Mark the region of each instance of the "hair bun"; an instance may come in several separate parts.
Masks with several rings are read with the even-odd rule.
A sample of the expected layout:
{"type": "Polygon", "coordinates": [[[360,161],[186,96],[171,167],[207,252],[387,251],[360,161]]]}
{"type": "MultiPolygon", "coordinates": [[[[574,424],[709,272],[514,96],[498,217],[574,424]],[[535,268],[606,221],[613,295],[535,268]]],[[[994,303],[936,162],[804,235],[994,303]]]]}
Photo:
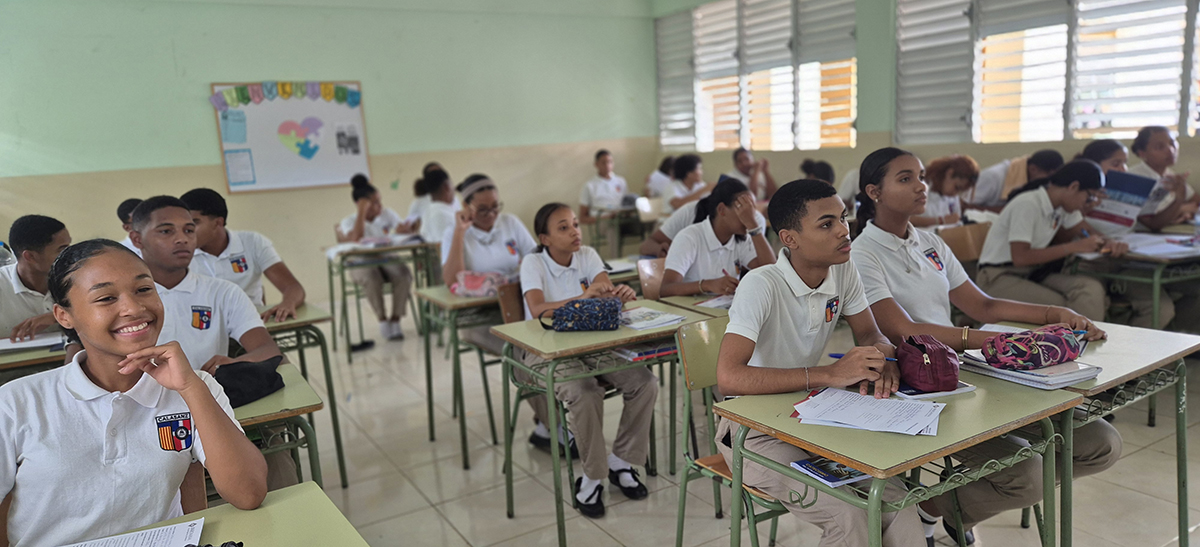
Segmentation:
{"type": "Polygon", "coordinates": [[[805,158],[800,166],[801,171],[806,173],[810,173],[816,166],[815,161],[810,158],[805,158]]]}
{"type": "Polygon", "coordinates": [[[367,177],[363,174],[360,173],[355,175],[351,178],[350,182],[353,188],[357,189],[361,189],[370,188],[371,185],[367,177]]]}

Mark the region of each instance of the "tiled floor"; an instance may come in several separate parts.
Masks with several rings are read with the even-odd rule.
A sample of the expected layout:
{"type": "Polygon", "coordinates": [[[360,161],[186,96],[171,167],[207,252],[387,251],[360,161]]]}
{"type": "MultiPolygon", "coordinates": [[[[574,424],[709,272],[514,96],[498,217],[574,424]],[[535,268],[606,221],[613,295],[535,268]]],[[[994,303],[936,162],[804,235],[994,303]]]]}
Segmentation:
{"type": "MultiPolygon", "coordinates": [[[[556,544],[549,456],[524,443],[532,428],[526,406],[522,409],[514,452],[516,518],[506,518],[502,445],[492,445],[477,358],[463,356],[471,470],[463,470],[457,420],[450,418],[451,370],[441,348],[434,352],[436,442],[428,439],[422,343],[406,319],[408,341],[384,343],[355,356],[354,365],[347,365],[343,356],[335,357],[334,371],[350,485],[340,488],[328,409],[316,414],[326,492],[371,545],[519,546],[556,544]]],[[[1161,397],[1159,427],[1147,428],[1145,404],[1121,412],[1115,424],[1126,440],[1121,462],[1107,473],[1075,481],[1075,545],[1090,547],[1153,547],[1177,545],[1173,420],[1166,397],[1161,397]]],[[[586,519],[567,506],[567,534],[571,546],[654,546],[674,544],[679,489],[676,476],[666,473],[667,391],[663,389],[657,412],[661,474],[645,479],[651,494],[646,501],[630,501],[606,488],[607,517],[597,520],[586,519]]],[[[728,519],[714,519],[711,488],[695,482],[689,490],[684,545],[714,547],[729,543],[728,519]]],[[[976,529],[978,547],[1037,545],[1036,530],[1019,528],[1019,511],[986,521],[976,529]]],[[[820,534],[815,527],[784,516],[779,524],[778,545],[785,547],[817,546],[820,534]]],[[[1192,543],[1200,541],[1200,467],[1190,467],[1192,543]]],[[[1200,462],[1200,403],[1189,407],[1190,462],[1200,462]]],[[[489,367],[488,374],[498,421],[500,401],[499,367],[489,367]]],[[[619,399],[608,401],[606,427],[611,440],[621,407],[619,399]]],[[[830,346],[849,346],[849,333],[842,329],[830,346]]],[[[324,395],[323,376],[312,375],[313,385],[324,395]]],[[[939,546],[952,544],[939,530],[939,546]]],[[[1199,380],[1192,382],[1191,393],[1200,394],[1199,380]]],[[[743,545],[748,545],[748,533],[743,526],[743,545]]],[[[379,338],[369,326],[368,337],[379,338]]]]}

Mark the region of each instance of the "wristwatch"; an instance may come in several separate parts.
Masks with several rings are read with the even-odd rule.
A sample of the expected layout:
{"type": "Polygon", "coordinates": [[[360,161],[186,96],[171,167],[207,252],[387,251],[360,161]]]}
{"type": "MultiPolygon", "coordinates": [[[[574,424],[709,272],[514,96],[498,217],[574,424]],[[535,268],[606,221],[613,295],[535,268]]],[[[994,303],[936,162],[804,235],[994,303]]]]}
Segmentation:
{"type": "Polygon", "coordinates": [[[762,234],[763,230],[760,226],[755,228],[747,231],[747,234],[751,237],[757,236],[761,234],[762,234]]]}

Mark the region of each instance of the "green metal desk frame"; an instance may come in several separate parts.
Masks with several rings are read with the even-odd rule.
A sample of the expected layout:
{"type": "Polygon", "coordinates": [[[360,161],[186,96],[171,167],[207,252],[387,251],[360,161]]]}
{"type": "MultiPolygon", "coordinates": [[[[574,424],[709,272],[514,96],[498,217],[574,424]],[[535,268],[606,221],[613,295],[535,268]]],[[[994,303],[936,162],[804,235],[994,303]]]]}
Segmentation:
{"type": "MultiPolygon", "coordinates": [[[[307,380],[308,374],[305,348],[320,347],[327,396],[326,400],[330,409],[341,484],[343,488],[348,487],[348,482],[336,395],[334,386],[328,349],[325,337],[321,330],[314,323],[270,332],[282,352],[295,350],[298,355],[299,366],[302,376],[307,380]]],[[[315,421],[311,413],[308,419],[310,427],[315,427],[315,421]]]]}

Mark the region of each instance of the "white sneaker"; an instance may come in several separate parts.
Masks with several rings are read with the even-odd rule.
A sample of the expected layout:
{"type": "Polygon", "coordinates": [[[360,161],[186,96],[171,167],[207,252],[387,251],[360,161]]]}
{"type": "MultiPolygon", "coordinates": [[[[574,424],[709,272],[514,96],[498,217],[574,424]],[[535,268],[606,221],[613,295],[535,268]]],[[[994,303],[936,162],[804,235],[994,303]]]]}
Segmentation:
{"type": "Polygon", "coordinates": [[[399,321],[395,321],[393,322],[389,322],[390,334],[388,337],[389,340],[404,340],[405,337],[401,326],[399,321]]]}
{"type": "Polygon", "coordinates": [[[393,335],[392,324],[391,322],[385,320],[379,322],[379,326],[380,336],[386,340],[391,339],[393,335]]]}

